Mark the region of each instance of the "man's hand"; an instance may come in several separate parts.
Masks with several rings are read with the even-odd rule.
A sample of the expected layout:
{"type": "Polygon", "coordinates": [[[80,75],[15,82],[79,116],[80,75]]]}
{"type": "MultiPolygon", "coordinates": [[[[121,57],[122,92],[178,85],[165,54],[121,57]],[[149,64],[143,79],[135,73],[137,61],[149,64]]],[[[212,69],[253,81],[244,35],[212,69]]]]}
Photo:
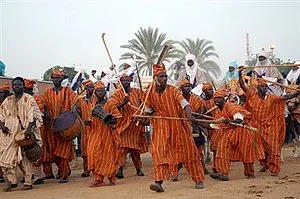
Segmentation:
{"type": "Polygon", "coordinates": [[[33,127],[28,127],[25,132],[25,139],[29,139],[32,134],[31,128],[33,127]]]}
{"type": "Polygon", "coordinates": [[[239,73],[242,73],[243,69],[244,71],[244,66],[239,66],[238,69],[239,73]]]}
{"type": "Polygon", "coordinates": [[[91,120],[85,120],[84,123],[85,126],[91,126],[91,120]]]}

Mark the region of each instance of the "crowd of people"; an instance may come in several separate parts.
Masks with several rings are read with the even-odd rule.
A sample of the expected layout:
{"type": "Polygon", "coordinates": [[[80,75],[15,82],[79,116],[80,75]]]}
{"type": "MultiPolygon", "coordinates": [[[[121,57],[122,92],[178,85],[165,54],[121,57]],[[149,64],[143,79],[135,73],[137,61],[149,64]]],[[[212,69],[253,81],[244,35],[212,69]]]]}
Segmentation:
{"type": "Polygon", "coordinates": [[[80,177],[94,176],[88,187],[92,188],[107,185],[104,178],[108,177],[109,185],[114,185],[117,179],[124,178],[124,167],[128,153],[130,154],[138,176],[143,176],[141,154],[150,151],[153,161],[153,182],[149,189],[158,192],[164,192],[163,183],[167,178],[177,182],[179,170],[184,166],[194,182],[196,189],[204,189],[204,175],[208,173],[212,179],[229,181],[230,161],[241,161],[244,166],[244,174],[248,179],[255,178],[254,162],[259,161],[261,165],[260,172],[270,171],[272,176],[277,176],[280,171],[280,154],[286,135],[285,121],[288,116],[293,118],[295,140],[299,129],[299,84],[300,68],[296,66],[290,71],[285,80],[276,67],[272,67],[267,52],[262,50],[258,57],[257,67],[249,74],[246,68],[238,65],[236,61],[230,62],[225,78],[226,85],[216,89],[211,82],[207,82],[205,73],[201,70],[194,55],[190,54],[186,55],[186,64],[175,86],[168,84],[168,75],[164,64],[153,64],[153,80],[145,90],[141,90],[141,82],[132,68],[134,64],[132,60],[124,64],[124,69],[121,75],[111,78],[104,72],[99,81],[94,78],[82,82],[83,89],[79,92],[74,92],[70,86],[62,86],[66,75],[60,70],[53,70],[51,77],[54,86],[39,96],[33,92],[35,81],[18,77],[12,80],[12,95],[9,84],[5,84],[0,87],[0,167],[0,181],[5,182],[4,191],[12,191],[18,187],[16,172],[19,167],[23,175],[23,190],[32,189],[32,184],[40,184],[49,179],[57,179],[59,183],[68,183],[71,172],[69,164],[74,158],[73,137],[65,135],[66,131],[71,134],[80,132],[81,154],[83,161],[83,172],[80,177]],[[205,166],[206,141],[213,154],[213,168],[211,172],[205,166]],[[145,131],[147,126],[151,126],[152,132],[150,147],[147,142],[145,131]],[[71,114],[60,124],[56,119],[66,112],[71,114]],[[57,165],[58,171],[55,176],[53,172],[53,164],[57,165]],[[297,85],[293,90],[285,89],[292,84],[297,85]],[[70,131],[72,125],[79,128],[70,131]],[[61,128],[71,122],[68,128],[61,128]]]}

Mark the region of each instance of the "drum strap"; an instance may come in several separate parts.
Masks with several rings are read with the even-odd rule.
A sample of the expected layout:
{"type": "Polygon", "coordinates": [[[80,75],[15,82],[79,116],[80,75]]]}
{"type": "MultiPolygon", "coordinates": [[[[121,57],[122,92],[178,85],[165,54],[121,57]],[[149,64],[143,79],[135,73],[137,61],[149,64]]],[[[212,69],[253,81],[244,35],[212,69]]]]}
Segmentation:
{"type": "Polygon", "coordinates": [[[18,120],[21,128],[21,130],[25,130],[24,126],[23,125],[19,116],[18,102],[17,102],[16,98],[14,98],[16,111],[17,117],[18,120]]]}

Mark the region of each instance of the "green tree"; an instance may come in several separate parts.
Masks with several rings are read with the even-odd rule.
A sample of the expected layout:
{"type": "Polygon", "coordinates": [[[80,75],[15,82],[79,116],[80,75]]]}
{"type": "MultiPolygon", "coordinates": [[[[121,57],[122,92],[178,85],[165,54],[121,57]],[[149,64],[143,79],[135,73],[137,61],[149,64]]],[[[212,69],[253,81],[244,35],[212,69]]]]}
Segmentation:
{"type": "MultiPolygon", "coordinates": [[[[152,75],[152,68],[153,64],[157,61],[160,54],[165,44],[172,44],[175,42],[166,39],[166,33],[159,33],[159,29],[157,28],[154,29],[150,27],[146,28],[141,28],[134,34],[136,38],[129,40],[127,45],[121,45],[121,48],[125,48],[131,51],[122,54],[120,59],[131,59],[135,54],[137,64],[139,68],[141,75],[152,75]]],[[[175,49],[170,49],[166,57],[165,61],[169,62],[171,58],[175,58],[179,56],[175,51],[175,49]]]]}
{"type": "Polygon", "coordinates": [[[208,75],[208,79],[213,80],[211,79],[216,79],[221,73],[221,71],[219,67],[215,62],[210,59],[213,58],[218,58],[218,54],[215,51],[212,41],[204,39],[199,39],[198,37],[195,41],[189,38],[186,39],[179,42],[175,42],[179,45],[180,48],[175,49],[175,51],[178,55],[180,59],[173,64],[172,65],[170,70],[174,77],[176,79],[181,71],[184,67],[185,63],[185,55],[188,54],[193,54],[196,56],[199,67],[205,71],[208,75]]]}
{"type": "MultiPolygon", "coordinates": [[[[65,71],[65,73],[67,73],[69,81],[71,81],[73,79],[77,72],[76,72],[74,67],[65,67],[59,66],[55,66],[50,68],[44,73],[44,74],[42,78],[45,81],[50,81],[51,79],[51,74],[53,70],[58,69],[65,71]]],[[[89,76],[86,72],[84,75],[87,80],[89,77],[89,76]]]]}

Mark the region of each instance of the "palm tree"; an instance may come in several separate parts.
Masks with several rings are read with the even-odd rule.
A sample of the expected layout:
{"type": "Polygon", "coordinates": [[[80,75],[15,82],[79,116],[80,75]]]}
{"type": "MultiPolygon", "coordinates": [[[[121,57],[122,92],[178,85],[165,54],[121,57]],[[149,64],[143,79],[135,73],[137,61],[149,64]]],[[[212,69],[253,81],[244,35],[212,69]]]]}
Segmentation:
{"type": "MultiPolygon", "coordinates": [[[[127,45],[122,45],[121,48],[125,48],[131,51],[126,53],[122,54],[120,59],[129,59],[135,56],[141,75],[152,75],[152,66],[157,60],[164,46],[165,45],[175,43],[171,40],[166,40],[166,33],[159,33],[159,29],[157,28],[154,29],[150,27],[146,28],[141,28],[134,34],[137,38],[129,40],[127,45]]],[[[179,56],[175,53],[175,49],[170,49],[166,57],[165,61],[169,62],[171,58],[178,58],[179,56]]]]}
{"type": "Polygon", "coordinates": [[[188,38],[185,40],[180,41],[182,42],[175,42],[182,48],[180,49],[175,49],[175,52],[179,54],[180,59],[173,64],[169,70],[175,77],[175,79],[183,68],[185,62],[184,58],[186,54],[193,54],[196,56],[199,67],[205,71],[208,75],[208,80],[217,79],[217,78],[221,73],[221,71],[219,67],[214,61],[210,60],[211,57],[216,57],[217,59],[219,54],[215,53],[215,49],[211,41],[205,39],[201,39],[197,38],[194,42],[192,39],[188,38]]]}

